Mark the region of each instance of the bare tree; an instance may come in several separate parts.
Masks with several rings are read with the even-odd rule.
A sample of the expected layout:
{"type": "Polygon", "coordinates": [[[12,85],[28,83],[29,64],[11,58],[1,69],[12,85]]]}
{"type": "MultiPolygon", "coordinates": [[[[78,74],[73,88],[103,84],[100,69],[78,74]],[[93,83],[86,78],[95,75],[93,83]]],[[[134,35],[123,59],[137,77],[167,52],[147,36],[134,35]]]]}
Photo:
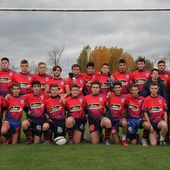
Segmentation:
{"type": "Polygon", "coordinates": [[[64,47],[61,48],[61,49],[57,47],[54,47],[53,49],[48,52],[49,60],[49,64],[55,66],[53,65],[58,65],[63,51],[64,51],[64,47]]]}

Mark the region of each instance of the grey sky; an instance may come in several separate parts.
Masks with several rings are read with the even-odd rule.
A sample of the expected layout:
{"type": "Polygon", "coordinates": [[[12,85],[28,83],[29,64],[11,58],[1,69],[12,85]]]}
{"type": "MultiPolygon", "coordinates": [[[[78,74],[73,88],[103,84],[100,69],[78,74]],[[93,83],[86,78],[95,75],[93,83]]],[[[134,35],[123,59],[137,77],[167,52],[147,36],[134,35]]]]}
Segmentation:
{"type": "MultiPolygon", "coordinates": [[[[36,63],[39,61],[46,61],[48,51],[55,46],[60,47],[66,46],[65,47],[60,64],[68,71],[67,61],[70,64],[75,62],[83,47],[88,44],[93,48],[98,45],[105,45],[109,47],[114,46],[120,47],[129,52],[135,57],[143,55],[149,58],[155,55],[166,55],[170,49],[170,28],[169,30],[170,23],[168,22],[170,17],[170,12],[161,12],[144,13],[140,12],[136,13],[14,13],[0,12],[0,56],[8,56],[13,63],[18,67],[18,61],[24,58],[26,58],[36,63]]],[[[136,1],[132,0],[124,0],[120,1],[114,0],[49,0],[31,0],[27,1],[19,0],[0,0],[0,7],[19,7],[60,8],[139,8],[170,7],[170,1],[162,0],[140,0],[136,1]]]]}

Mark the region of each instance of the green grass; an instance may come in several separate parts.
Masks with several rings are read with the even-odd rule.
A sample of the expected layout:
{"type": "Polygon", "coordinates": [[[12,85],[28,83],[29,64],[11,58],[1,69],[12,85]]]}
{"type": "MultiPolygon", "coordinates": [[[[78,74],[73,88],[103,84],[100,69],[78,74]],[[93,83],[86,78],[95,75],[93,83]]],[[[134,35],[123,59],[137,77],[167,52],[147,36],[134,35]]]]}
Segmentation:
{"type": "Polygon", "coordinates": [[[79,170],[79,169],[83,170],[87,169],[98,170],[108,169],[106,170],[119,169],[124,169],[128,170],[137,169],[141,170],[146,169],[169,169],[170,165],[169,157],[170,155],[170,146],[164,147],[157,146],[155,147],[144,147],[140,145],[133,146],[131,145],[126,148],[119,145],[106,146],[102,144],[97,145],[87,144],[72,145],[58,146],[52,144],[46,145],[41,144],[37,145],[31,145],[19,144],[14,146],[10,145],[0,145],[0,169],[52,169],[79,170]]]}

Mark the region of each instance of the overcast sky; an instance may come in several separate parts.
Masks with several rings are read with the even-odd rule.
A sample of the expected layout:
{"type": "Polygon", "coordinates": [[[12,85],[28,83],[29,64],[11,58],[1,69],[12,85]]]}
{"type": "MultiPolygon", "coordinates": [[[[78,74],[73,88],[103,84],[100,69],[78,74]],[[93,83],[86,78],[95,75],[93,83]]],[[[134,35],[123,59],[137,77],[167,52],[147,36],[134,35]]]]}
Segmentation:
{"type": "MultiPolygon", "coordinates": [[[[141,55],[150,58],[153,56],[165,56],[170,50],[170,24],[169,20],[170,16],[170,12],[144,12],[123,13],[119,12],[115,13],[42,13],[31,13],[27,12],[23,13],[5,12],[0,12],[0,57],[6,56],[10,58],[11,62],[17,66],[19,65],[18,63],[21,59],[25,58],[36,63],[40,61],[47,61],[47,52],[51,49],[56,46],[60,48],[64,46],[65,48],[62,54],[62,59],[59,64],[66,69],[64,71],[68,71],[70,65],[75,62],[84,46],[89,44],[92,49],[96,46],[103,45],[110,47],[115,46],[123,48],[126,51],[130,53],[135,57],[141,55]]],[[[0,0],[0,7],[14,7],[23,8],[31,7],[48,8],[144,8],[163,8],[170,7],[170,1],[164,0],[120,0],[122,1],[114,0],[31,0],[27,1],[19,0],[0,0]]]]}

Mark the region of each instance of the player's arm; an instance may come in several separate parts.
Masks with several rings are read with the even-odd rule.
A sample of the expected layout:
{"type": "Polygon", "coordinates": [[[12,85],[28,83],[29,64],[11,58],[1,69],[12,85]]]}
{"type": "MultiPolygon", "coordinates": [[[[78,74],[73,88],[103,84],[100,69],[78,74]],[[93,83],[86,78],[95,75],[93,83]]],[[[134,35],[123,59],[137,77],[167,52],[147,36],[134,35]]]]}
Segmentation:
{"type": "Polygon", "coordinates": [[[164,111],[164,120],[167,124],[168,122],[168,118],[167,113],[168,112],[164,111]]]}

